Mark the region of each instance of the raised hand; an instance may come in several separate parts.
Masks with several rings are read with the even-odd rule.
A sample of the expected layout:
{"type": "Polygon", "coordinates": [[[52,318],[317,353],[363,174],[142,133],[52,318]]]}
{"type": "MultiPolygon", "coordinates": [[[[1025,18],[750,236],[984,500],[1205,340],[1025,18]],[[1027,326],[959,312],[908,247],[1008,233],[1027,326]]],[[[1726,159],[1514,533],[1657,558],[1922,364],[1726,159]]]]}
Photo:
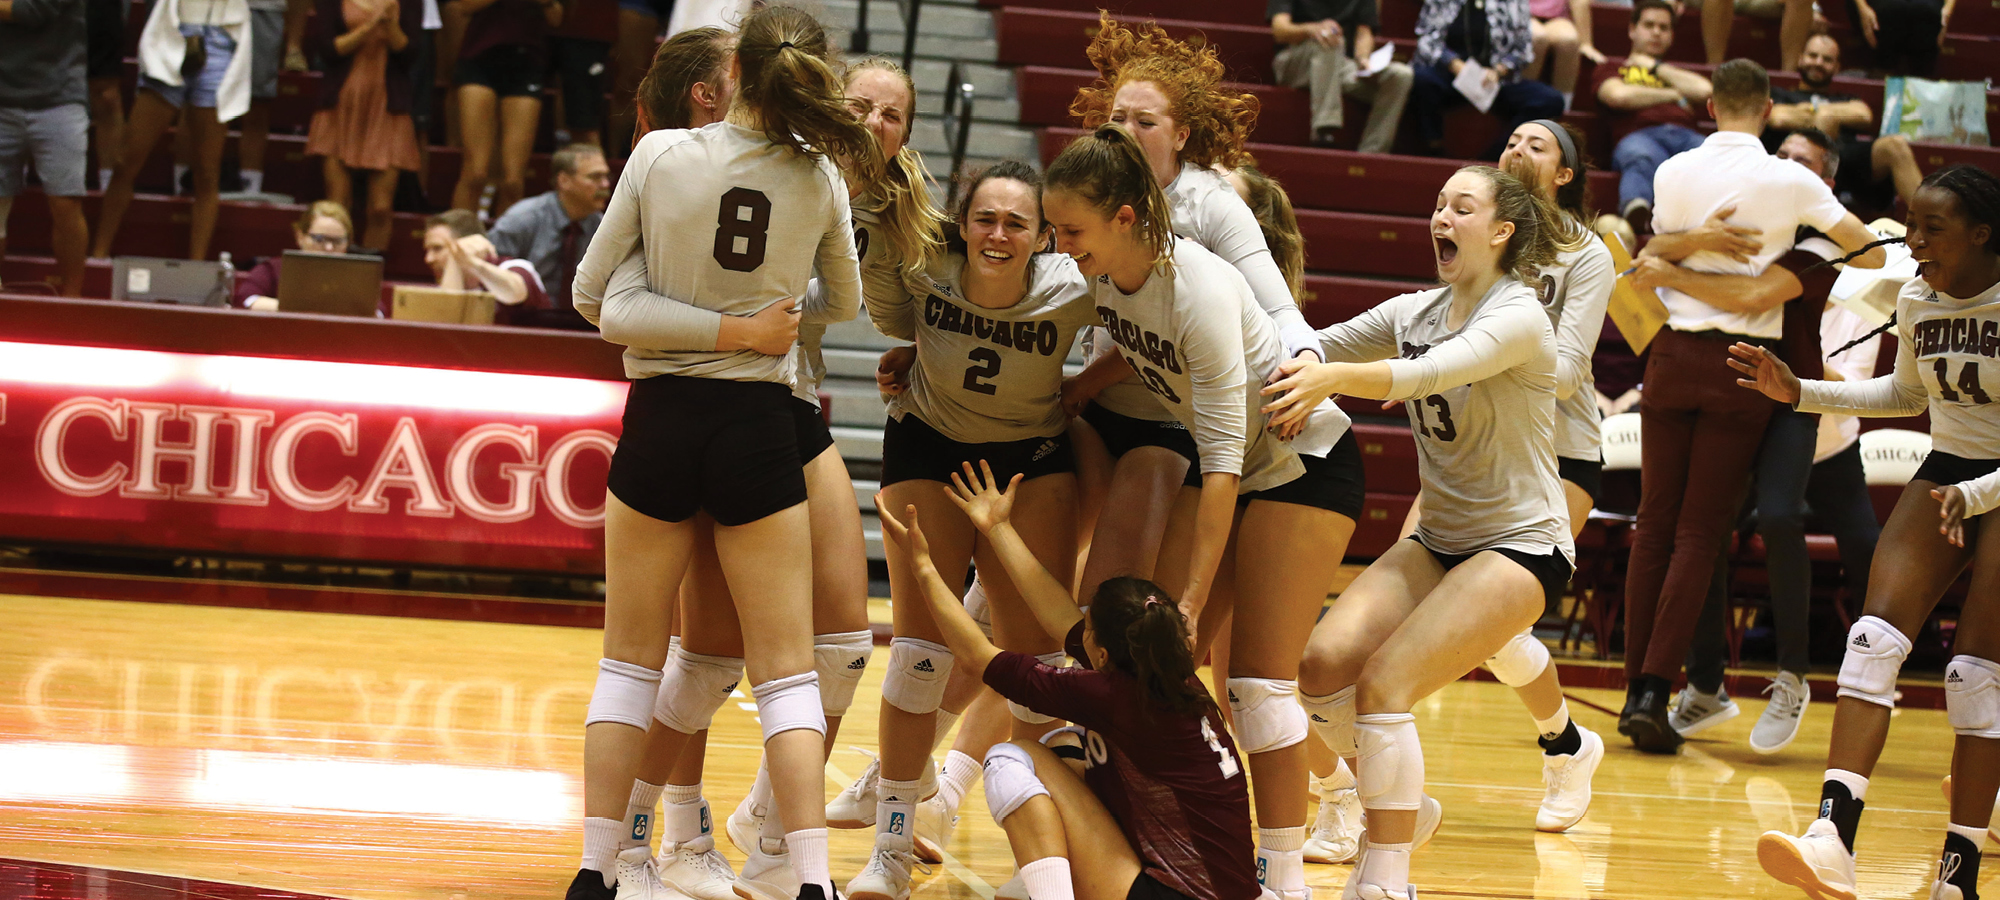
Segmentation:
{"type": "Polygon", "coordinates": [[[920,574],[933,567],[927,539],[920,526],[917,509],[913,504],[905,505],[904,512],[908,522],[899,521],[891,511],[883,493],[878,492],[875,499],[885,538],[905,552],[914,571],[920,574]]]}
{"type": "Polygon", "coordinates": [[[1947,485],[1931,490],[1931,496],[1940,502],[1940,531],[1954,547],[1964,548],[1964,524],[1967,507],[1967,502],[1962,490],[1955,485],[1947,485]]]}
{"type": "Polygon", "coordinates": [[[1727,363],[1739,373],[1748,377],[1736,380],[1740,386],[1757,390],[1772,399],[1788,404],[1796,404],[1801,396],[1800,381],[1791,371],[1788,365],[1764,348],[1740,342],[1729,347],[1732,357],[1727,363]]]}
{"type": "Polygon", "coordinates": [[[975,473],[970,463],[963,463],[964,477],[957,473],[952,473],[952,483],[946,490],[947,495],[965,514],[970,522],[983,534],[1009,521],[1015,489],[1024,477],[1018,473],[1009,481],[1004,490],[1000,488],[988,463],[982,459],[979,464],[979,472],[975,473]]]}

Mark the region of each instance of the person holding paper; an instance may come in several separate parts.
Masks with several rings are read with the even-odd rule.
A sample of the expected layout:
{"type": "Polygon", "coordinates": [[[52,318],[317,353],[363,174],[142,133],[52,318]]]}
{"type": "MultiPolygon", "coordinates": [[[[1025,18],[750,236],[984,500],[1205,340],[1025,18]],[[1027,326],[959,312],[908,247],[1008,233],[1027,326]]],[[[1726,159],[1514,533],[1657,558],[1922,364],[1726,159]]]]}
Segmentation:
{"type": "Polygon", "coordinates": [[[1707,100],[1713,88],[1707,79],[1681,68],[1661,62],[1673,41],[1674,9],[1666,0],[1637,0],[1628,32],[1633,47],[1625,59],[1608,59],[1598,65],[1592,75],[1592,91],[1608,112],[1614,141],[1613,166],[1620,174],[1619,211],[1637,234],[1649,231],[1654,196],[1654,174],[1664,160],[1700,145],[1704,137],[1697,129],[1696,107],[1707,100]]]}
{"type": "Polygon", "coordinates": [[[1482,159],[1497,159],[1514,128],[1536,119],[1559,119],[1564,113],[1563,97],[1554,87],[1520,77],[1533,57],[1528,0],[1426,0],[1419,14],[1415,63],[1414,108],[1423,154],[1435,156],[1444,154],[1444,113],[1464,101],[1507,122],[1504,128],[1482,154],[1482,159]]]}
{"type": "Polygon", "coordinates": [[[1378,0],[1269,0],[1267,16],[1278,47],[1272,66],[1280,84],[1310,91],[1312,107],[1312,140],[1315,145],[1329,145],[1344,122],[1343,97],[1350,95],[1373,105],[1357,149],[1371,153],[1389,153],[1415,76],[1409,65],[1391,61],[1392,44],[1375,40],[1380,29],[1378,0]]]}

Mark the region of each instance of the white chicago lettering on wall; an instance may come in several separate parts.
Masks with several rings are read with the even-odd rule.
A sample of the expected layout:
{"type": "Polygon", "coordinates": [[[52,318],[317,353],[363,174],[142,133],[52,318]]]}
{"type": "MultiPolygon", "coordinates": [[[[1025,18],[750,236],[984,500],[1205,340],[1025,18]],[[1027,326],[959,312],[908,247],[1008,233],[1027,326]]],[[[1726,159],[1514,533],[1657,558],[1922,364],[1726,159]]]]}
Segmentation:
{"type": "Polygon", "coordinates": [[[355,412],[305,411],[279,421],[275,410],[76,396],[56,403],[40,421],[34,444],[35,463],[47,485],[73,498],[111,494],[127,499],[268,506],[272,497],[299,511],[386,514],[392,510],[392,495],[403,496],[399,511],[412,517],[453,518],[461,513],[480,522],[502,524],[529,520],[544,503],[556,519],[580,529],[601,527],[605,507],[584,508],[571,496],[569,470],[584,453],[608,456],[616,447],[616,437],[600,429],[573,429],[550,442],[543,454],[541,426],[493,422],[466,428],[444,453],[442,469],[433,468],[432,450],[414,416],[399,416],[381,443],[363,446],[363,422],[355,412]],[[123,444],[124,455],[94,471],[79,471],[77,445],[85,445],[84,459],[100,459],[123,444]],[[499,454],[498,479],[476,477],[478,460],[489,454],[499,454]],[[161,465],[179,463],[183,473],[170,480],[161,465]],[[169,424],[186,433],[185,440],[167,440],[169,424]],[[93,420],[101,430],[74,427],[93,420]]]}

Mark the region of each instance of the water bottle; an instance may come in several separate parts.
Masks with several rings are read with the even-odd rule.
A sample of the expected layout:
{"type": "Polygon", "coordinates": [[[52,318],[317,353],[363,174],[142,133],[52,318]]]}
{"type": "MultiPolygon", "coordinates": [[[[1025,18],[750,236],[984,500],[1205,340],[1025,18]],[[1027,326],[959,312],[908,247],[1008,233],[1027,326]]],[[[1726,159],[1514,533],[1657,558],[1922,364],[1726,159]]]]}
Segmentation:
{"type": "Polygon", "coordinates": [[[220,267],[216,286],[209,297],[205,305],[213,307],[228,307],[233,297],[233,285],[235,273],[230,252],[224,250],[219,255],[220,267]]]}

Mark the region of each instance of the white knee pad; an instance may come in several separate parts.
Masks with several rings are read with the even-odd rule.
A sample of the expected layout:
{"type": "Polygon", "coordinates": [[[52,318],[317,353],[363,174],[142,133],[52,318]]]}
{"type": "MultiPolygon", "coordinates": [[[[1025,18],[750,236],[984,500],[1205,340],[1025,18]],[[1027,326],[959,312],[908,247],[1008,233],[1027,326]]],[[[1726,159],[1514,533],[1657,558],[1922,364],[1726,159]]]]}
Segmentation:
{"type": "Polygon", "coordinates": [[[1355,686],[1350,685],[1331,695],[1323,696],[1301,696],[1302,706],[1308,714],[1311,726],[1320,739],[1340,758],[1355,758],[1358,752],[1355,734],[1355,686]]]}
{"type": "Polygon", "coordinates": [[[738,686],[744,669],[744,659],[703,655],[680,650],[668,657],[665,678],[660,682],[653,717],[682,734],[694,734],[709,728],[715,713],[738,686]]]}
{"type": "Polygon", "coordinates": [[[1416,810],[1421,807],[1425,780],[1424,761],[1413,714],[1362,714],[1355,719],[1361,761],[1357,781],[1358,793],[1366,809],[1416,810]]]}
{"type": "MultiPolygon", "coordinates": [[[[1007,705],[1011,714],[1018,720],[1033,725],[1046,724],[1057,720],[1053,717],[1044,715],[1009,699],[1007,705]]],[[[1067,660],[1067,654],[1061,651],[1037,655],[1037,660],[1045,665],[1056,668],[1063,668],[1067,660]]]]}
{"type": "Polygon", "coordinates": [[[1297,697],[1297,681],[1257,678],[1231,677],[1225,682],[1228,698],[1233,712],[1239,750],[1248,755],[1287,748],[1303,741],[1307,734],[1307,717],[1297,697]]]}
{"type": "Polygon", "coordinates": [[[883,699],[898,709],[914,715],[923,715],[935,712],[940,706],[954,661],[952,650],[940,644],[914,638],[896,637],[891,642],[890,666],[883,685],[883,699]]]}
{"type": "Polygon", "coordinates": [[[600,660],[599,672],[587,713],[586,725],[609,721],[645,730],[651,726],[650,712],[662,678],[662,673],[636,664],[605,658],[600,660]]]}
{"type": "Polygon", "coordinates": [[[753,688],[764,739],[768,742],[772,737],[792,730],[809,730],[824,735],[826,729],[816,672],[809,672],[765,682],[753,688]]]}
{"type": "Polygon", "coordinates": [[[1546,670],[1551,661],[1551,656],[1546,646],[1528,631],[1517,635],[1485,663],[1486,667],[1502,685],[1516,688],[1524,686],[1532,682],[1546,670]]]}
{"type": "Polygon", "coordinates": [[[1047,796],[1048,792],[1036,773],[1033,759],[1025,749],[1010,743],[1002,742],[989,749],[984,760],[984,787],[987,804],[996,824],[1001,823],[1029,800],[1038,795],[1047,796]]]}
{"type": "Polygon", "coordinates": [[[866,671],[873,650],[873,634],[869,631],[814,635],[815,670],[818,674],[824,713],[828,716],[842,716],[851,705],[855,691],[866,671]]]}
{"type": "Polygon", "coordinates": [[[1874,616],[1864,616],[1856,621],[1851,629],[1837,680],[1839,697],[1852,697],[1887,708],[1894,708],[1895,684],[1900,668],[1912,649],[1910,640],[1887,622],[1874,616]]]}
{"type": "Polygon", "coordinates": [[[1959,654],[1952,659],[1946,670],[1946,695],[1948,718],[1957,735],[2000,740],[2000,665],[1992,661],[1959,654]]]}
{"type": "Polygon", "coordinates": [[[983,583],[976,574],[973,583],[964,596],[964,606],[968,614],[979,626],[985,637],[990,641],[994,640],[990,603],[983,583]]]}

